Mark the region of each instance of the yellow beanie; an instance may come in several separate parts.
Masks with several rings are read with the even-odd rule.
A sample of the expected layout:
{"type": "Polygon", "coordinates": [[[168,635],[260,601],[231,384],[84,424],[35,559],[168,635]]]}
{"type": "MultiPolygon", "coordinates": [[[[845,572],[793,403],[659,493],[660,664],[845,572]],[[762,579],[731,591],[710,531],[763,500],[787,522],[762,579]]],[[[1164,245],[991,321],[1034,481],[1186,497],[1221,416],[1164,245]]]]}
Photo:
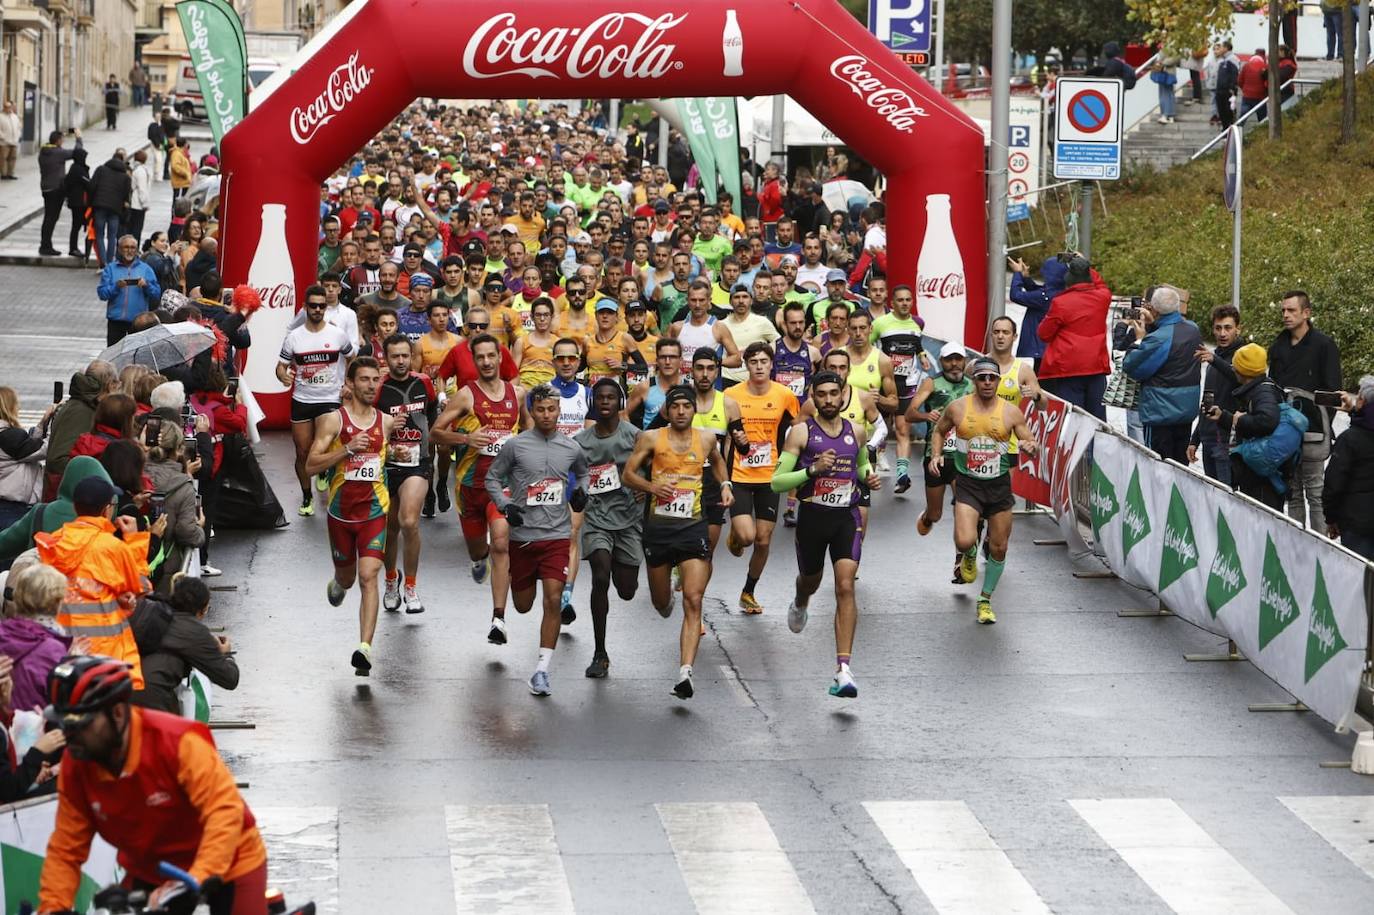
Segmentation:
{"type": "Polygon", "coordinates": [[[1233,367],[1237,373],[1250,377],[1257,377],[1263,375],[1267,372],[1267,351],[1261,346],[1254,343],[1249,343],[1237,350],[1233,357],[1232,362],[1233,367]]]}

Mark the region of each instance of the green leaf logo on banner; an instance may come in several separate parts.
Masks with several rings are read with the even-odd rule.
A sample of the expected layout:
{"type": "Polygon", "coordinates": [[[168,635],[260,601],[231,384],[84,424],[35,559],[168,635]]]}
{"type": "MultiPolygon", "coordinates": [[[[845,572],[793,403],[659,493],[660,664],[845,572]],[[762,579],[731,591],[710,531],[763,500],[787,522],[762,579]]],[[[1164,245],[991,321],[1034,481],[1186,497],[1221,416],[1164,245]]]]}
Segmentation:
{"type": "Polygon", "coordinates": [[[1266,534],[1266,544],[1260,588],[1259,621],[1259,646],[1261,650],[1299,617],[1300,611],[1272,538],[1266,534]]]}
{"type": "Polygon", "coordinates": [[[1161,592],[1179,579],[1182,575],[1198,566],[1199,552],[1195,541],[1191,519],[1178,485],[1173,485],[1164,532],[1157,592],[1161,592]]]}
{"type": "Polygon", "coordinates": [[[1143,541],[1151,531],[1147,510],[1139,479],[1139,467],[1135,466],[1129,483],[1126,500],[1122,512],[1122,545],[1123,559],[1128,556],[1134,546],[1143,541]]]}
{"type": "Polygon", "coordinates": [[[1346,648],[1347,644],[1341,635],[1327,591],[1321,564],[1317,561],[1316,568],[1313,607],[1309,627],[1306,654],[1304,683],[1309,682],[1316,673],[1335,655],[1346,648]]]}
{"type": "Polygon", "coordinates": [[[1247,584],[1236,543],[1222,512],[1218,509],[1216,526],[1217,532],[1217,550],[1210,567],[1205,599],[1211,615],[1215,619],[1220,610],[1246,588],[1247,584]]]}
{"type": "Polygon", "coordinates": [[[1101,528],[1118,512],[1120,506],[1116,498],[1116,491],[1111,481],[1095,461],[1091,469],[1091,492],[1090,497],[1093,535],[1095,540],[1101,541],[1101,528]]]}

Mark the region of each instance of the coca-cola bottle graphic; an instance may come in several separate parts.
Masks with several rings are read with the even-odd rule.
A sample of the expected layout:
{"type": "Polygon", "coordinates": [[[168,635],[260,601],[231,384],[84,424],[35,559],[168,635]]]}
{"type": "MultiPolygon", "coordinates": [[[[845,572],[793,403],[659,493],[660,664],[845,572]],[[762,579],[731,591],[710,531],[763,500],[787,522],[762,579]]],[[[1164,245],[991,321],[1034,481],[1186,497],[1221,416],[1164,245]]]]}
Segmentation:
{"type": "Polygon", "coordinates": [[[931,194],[926,199],[927,225],[917,264],[917,311],[925,322],[924,333],[942,340],[963,342],[967,302],[964,267],[952,226],[950,196],[946,194],[931,194]]]}
{"type": "Polygon", "coordinates": [[[742,59],[743,51],[743,40],[742,31],[737,20],[736,10],[732,9],[727,9],[723,37],[724,66],[723,75],[727,77],[737,77],[743,75],[742,59]]]}
{"type": "Polygon", "coordinates": [[[282,395],[286,390],[276,378],[275,370],[279,349],[295,311],[294,290],[294,272],[287,245],[285,205],[270,203],[262,205],[262,229],[259,242],[246,281],[259,292],[263,306],[251,319],[251,331],[255,345],[249,348],[242,379],[253,393],[260,395],[282,395]]]}

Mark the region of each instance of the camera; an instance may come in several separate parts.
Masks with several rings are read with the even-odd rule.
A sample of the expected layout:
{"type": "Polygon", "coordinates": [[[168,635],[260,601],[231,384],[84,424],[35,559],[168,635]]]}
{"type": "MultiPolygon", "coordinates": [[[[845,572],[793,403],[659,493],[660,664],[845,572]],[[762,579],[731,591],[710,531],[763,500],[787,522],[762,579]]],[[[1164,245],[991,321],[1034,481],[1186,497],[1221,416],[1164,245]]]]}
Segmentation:
{"type": "Polygon", "coordinates": [[[1202,408],[1203,412],[1210,411],[1215,405],[1215,393],[1212,391],[1207,391],[1203,393],[1202,400],[1202,408]]]}

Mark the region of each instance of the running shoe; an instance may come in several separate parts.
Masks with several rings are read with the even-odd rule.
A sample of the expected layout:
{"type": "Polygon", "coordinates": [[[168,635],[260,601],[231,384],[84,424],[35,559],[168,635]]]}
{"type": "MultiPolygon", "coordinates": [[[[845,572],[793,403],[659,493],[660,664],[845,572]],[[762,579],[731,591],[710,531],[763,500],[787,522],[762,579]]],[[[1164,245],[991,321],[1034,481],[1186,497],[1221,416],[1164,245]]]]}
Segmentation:
{"type": "Polygon", "coordinates": [[[364,677],[369,676],[372,668],[370,644],[364,642],[360,642],[358,647],[353,653],[351,659],[351,663],[355,671],[355,675],[364,677]]]}
{"type": "Polygon", "coordinates": [[[425,609],[416,589],[414,585],[406,585],[404,589],[404,598],[405,612],[408,614],[416,614],[423,613],[425,609]]]}
{"type": "Polygon", "coordinates": [[[739,557],[743,555],[744,545],[736,536],[732,525],[730,529],[727,533],[726,544],[727,548],[732,555],[739,557]]]}
{"type": "Polygon", "coordinates": [[[898,475],[894,489],[894,493],[898,494],[902,494],[906,492],[911,488],[912,482],[910,475],[906,473],[898,475]]]}
{"type": "Polygon", "coordinates": [[[985,625],[994,624],[998,621],[992,607],[989,598],[981,596],[976,603],[977,615],[977,623],[985,625]]]}
{"type": "Polygon", "coordinates": [[[396,611],[400,609],[402,599],[400,588],[400,576],[393,578],[387,578],[385,581],[385,588],[382,600],[384,609],[388,611],[396,611]]]}
{"type": "Polygon", "coordinates": [[[751,592],[741,592],[739,606],[744,613],[752,615],[762,614],[764,609],[751,592]]]}
{"type": "Polygon", "coordinates": [[[445,483],[440,483],[436,488],[435,510],[439,513],[445,513],[451,508],[451,500],[445,483]]]}
{"type": "Polygon", "coordinates": [[[671,591],[667,605],[661,609],[656,608],[660,616],[666,619],[671,617],[676,607],[677,601],[677,593],[671,591]]]}
{"type": "Polygon", "coordinates": [[[977,561],[977,550],[970,549],[969,551],[965,552],[958,567],[958,574],[960,583],[965,584],[973,583],[977,577],[978,566],[977,561]]]}
{"type": "Polygon", "coordinates": [[[887,459],[886,448],[878,451],[877,460],[877,470],[881,473],[891,472],[892,468],[887,459]]]}
{"type": "Polygon", "coordinates": [[[808,620],[808,606],[803,603],[799,604],[795,599],[789,605],[787,616],[787,621],[789,629],[794,633],[799,633],[803,631],[808,620]]]}
{"type": "Polygon", "coordinates": [[[672,689],[672,693],[676,698],[684,700],[691,698],[694,694],[692,678],[692,668],[688,665],[684,665],[680,668],[678,681],[672,689]]]}
{"type": "Polygon", "coordinates": [[[859,695],[857,685],[852,675],[847,668],[841,668],[835,675],[828,690],[829,696],[841,698],[855,698],[859,695]]]}
{"type": "Polygon", "coordinates": [[[486,582],[490,569],[490,556],[472,562],[470,570],[473,581],[479,585],[486,582]]]}
{"type": "Polygon", "coordinates": [[[505,619],[493,616],[487,638],[488,643],[495,645],[503,645],[507,643],[507,632],[505,619]]]}
{"type": "Polygon", "coordinates": [[[201,567],[201,577],[204,578],[221,576],[223,571],[209,564],[203,564],[201,567]]]}
{"type": "Polygon", "coordinates": [[[929,534],[933,527],[933,523],[929,521],[925,511],[922,511],[917,520],[916,528],[919,535],[924,536],[929,534]]]}
{"type": "Polygon", "coordinates": [[[430,519],[435,517],[436,497],[434,490],[429,490],[425,498],[422,509],[422,518],[430,519]]]}
{"type": "Polygon", "coordinates": [[[536,670],[529,680],[529,689],[532,694],[536,696],[549,696],[552,692],[548,672],[536,670]]]}
{"type": "Polygon", "coordinates": [[[585,674],[586,678],[601,679],[607,677],[609,665],[609,657],[604,653],[597,653],[594,654],[590,664],[586,669],[585,674]]]}
{"type": "Polygon", "coordinates": [[[302,502],[298,510],[298,515],[304,517],[313,516],[314,510],[313,497],[303,497],[302,502]]]}
{"type": "Polygon", "coordinates": [[[565,626],[570,625],[574,622],[577,616],[575,609],[572,603],[572,588],[566,584],[561,594],[561,624],[565,626]]]}
{"type": "Polygon", "coordinates": [[[325,492],[328,487],[328,480],[324,474],[318,474],[314,477],[316,489],[320,492],[325,492]]]}
{"type": "Polygon", "coordinates": [[[785,527],[791,528],[795,528],[797,523],[797,503],[795,499],[789,499],[786,506],[783,517],[785,527]]]}
{"type": "Polygon", "coordinates": [[[347,593],[347,589],[335,579],[331,577],[327,584],[327,599],[331,606],[337,607],[341,605],[347,593]]]}

